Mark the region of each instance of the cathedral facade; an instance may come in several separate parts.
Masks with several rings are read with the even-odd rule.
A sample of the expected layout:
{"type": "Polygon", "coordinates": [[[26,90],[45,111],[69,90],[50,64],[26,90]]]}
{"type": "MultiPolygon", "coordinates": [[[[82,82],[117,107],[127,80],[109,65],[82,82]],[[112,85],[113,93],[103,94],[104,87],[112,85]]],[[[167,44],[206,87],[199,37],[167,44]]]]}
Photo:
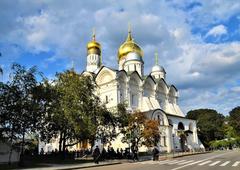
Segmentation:
{"type": "MultiPolygon", "coordinates": [[[[178,103],[179,97],[179,92],[175,86],[167,83],[165,79],[166,77],[166,73],[163,67],[159,65],[157,53],[155,57],[156,62],[149,74],[144,74],[144,68],[143,51],[140,47],[134,40],[131,34],[131,30],[129,30],[127,38],[119,48],[117,56],[118,64],[118,69],[114,69],[102,65],[101,46],[96,40],[94,33],[92,40],[87,45],[87,61],[86,70],[82,73],[84,74],[93,76],[97,86],[97,94],[103,103],[105,103],[108,109],[115,107],[120,103],[127,103],[127,110],[131,113],[137,110],[143,113],[150,119],[159,120],[159,127],[162,133],[161,134],[159,145],[160,150],[165,152],[178,151],[195,150],[204,149],[204,147],[198,138],[196,122],[195,120],[187,119],[181,110],[178,103]]],[[[121,135],[115,140],[111,142],[113,148],[124,148],[129,146],[121,142],[121,135]]],[[[139,151],[146,151],[147,148],[142,147],[139,151]]],[[[101,145],[101,141],[97,141],[96,145],[101,145]]]]}
{"type": "MultiPolygon", "coordinates": [[[[179,92],[175,86],[167,83],[165,79],[166,75],[165,69],[158,64],[158,57],[155,53],[155,58],[156,62],[149,74],[144,74],[144,69],[143,52],[139,45],[133,40],[130,29],[128,35],[124,43],[119,47],[117,56],[118,64],[118,69],[115,69],[102,65],[101,46],[95,39],[95,34],[93,34],[92,40],[87,45],[87,59],[86,70],[81,74],[92,76],[97,85],[96,94],[100,97],[101,102],[105,103],[108,109],[115,108],[120,103],[126,103],[128,112],[131,114],[135,111],[139,111],[149,119],[159,120],[159,127],[161,131],[160,140],[158,146],[161,152],[184,151],[196,151],[204,148],[200,140],[198,139],[196,122],[195,120],[187,119],[181,110],[178,104],[179,96],[179,92]]],[[[39,152],[43,148],[44,152],[50,152],[53,150],[58,149],[59,139],[57,138],[50,143],[39,142],[39,152]]],[[[121,142],[123,136],[121,133],[111,144],[114,149],[120,148],[124,149],[129,147],[129,145],[121,142]]],[[[80,143],[68,149],[70,150],[77,150],[89,147],[88,143],[80,143]]],[[[101,148],[103,147],[101,140],[97,140],[95,144],[101,148]]],[[[149,148],[141,147],[138,151],[147,151],[149,148]]]]}

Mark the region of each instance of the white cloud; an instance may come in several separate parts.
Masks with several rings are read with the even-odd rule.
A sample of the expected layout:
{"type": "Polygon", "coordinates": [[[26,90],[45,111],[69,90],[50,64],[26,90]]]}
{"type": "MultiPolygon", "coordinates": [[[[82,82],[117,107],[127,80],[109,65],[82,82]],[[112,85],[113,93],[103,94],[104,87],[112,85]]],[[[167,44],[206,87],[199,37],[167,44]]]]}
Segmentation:
{"type": "Polygon", "coordinates": [[[223,25],[218,25],[214,27],[207,32],[206,37],[209,36],[216,36],[214,37],[219,36],[220,36],[228,33],[227,28],[223,25]]]}
{"type": "Polygon", "coordinates": [[[232,42],[215,44],[205,43],[201,36],[192,33],[193,28],[199,27],[206,31],[207,26],[214,24],[217,25],[208,31],[207,35],[215,37],[228,33],[227,28],[220,22],[225,21],[235,14],[240,10],[240,3],[231,0],[227,1],[212,1],[204,0],[195,7],[191,9],[183,10],[192,3],[198,2],[194,0],[188,1],[183,0],[171,1],[130,1],[125,0],[121,1],[79,1],[71,0],[67,2],[62,0],[58,1],[49,1],[43,0],[35,2],[36,1],[18,0],[14,1],[2,0],[0,3],[0,16],[5,19],[0,21],[0,45],[4,43],[10,44],[11,48],[0,49],[5,54],[2,61],[6,61],[7,56],[12,56],[11,62],[21,55],[19,49],[32,53],[47,52],[53,52],[48,59],[43,61],[46,65],[58,62],[59,58],[67,58],[69,61],[64,69],[74,60],[79,71],[84,70],[86,59],[86,44],[91,38],[91,33],[92,27],[96,27],[97,39],[102,45],[103,63],[109,66],[117,67],[117,52],[119,45],[126,39],[128,22],[131,22],[133,35],[136,42],[144,49],[145,72],[149,73],[154,62],[154,51],[158,50],[160,58],[160,62],[165,68],[167,72],[167,79],[169,83],[173,83],[179,88],[181,96],[180,100],[186,110],[199,107],[213,107],[223,111],[222,107],[230,108],[232,104],[219,101],[214,91],[231,92],[231,95],[224,95],[233,99],[238,99],[234,92],[225,87],[228,83],[239,81],[240,74],[238,70],[240,63],[240,42],[232,42]],[[16,44],[18,50],[12,50],[12,44],[16,44]],[[15,51],[19,52],[17,55],[15,51]]]}

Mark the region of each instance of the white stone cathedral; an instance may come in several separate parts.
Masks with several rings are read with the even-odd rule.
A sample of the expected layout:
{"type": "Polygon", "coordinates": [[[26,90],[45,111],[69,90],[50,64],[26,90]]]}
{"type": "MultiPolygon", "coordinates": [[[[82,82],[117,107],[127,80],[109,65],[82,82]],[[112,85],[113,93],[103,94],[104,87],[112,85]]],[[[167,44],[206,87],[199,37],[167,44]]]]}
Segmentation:
{"type": "MultiPolygon", "coordinates": [[[[179,92],[175,86],[167,84],[166,79],[166,73],[163,67],[158,64],[158,57],[155,53],[155,58],[156,62],[149,74],[144,75],[144,69],[143,52],[139,45],[134,40],[131,34],[131,30],[128,30],[128,35],[124,43],[119,47],[117,56],[119,69],[113,69],[103,65],[102,66],[101,45],[96,41],[94,33],[92,40],[87,45],[87,63],[86,70],[82,73],[84,74],[93,76],[98,88],[97,93],[101,100],[109,109],[118,106],[116,105],[123,102],[127,103],[127,110],[131,113],[137,110],[143,113],[150,119],[159,120],[160,124],[159,125],[162,131],[159,146],[160,150],[168,152],[175,151],[198,150],[204,147],[198,138],[197,133],[196,120],[186,119],[178,104],[179,92]]],[[[121,135],[111,143],[114,148],[124,148],[129,146],[121,142],[121,135]]],[[[144,151],[148,148],[141,147],[140,150],[144,151]]],[[[101,145],[99,142],[97,145],[101,145]]]]}
{"type": "MultiPolygon", "coordinates": [[[[93,34],[92,40],[87,45],[87,61],[86,70],[81,74],[93,76],[98,88],[96,92],[104,104],[105,102],[107,109],[115,108],[120,103],[127,103],[127,110],[131,113],[137,110],[141,112],[147,116],[147,118],[152,119],[159,120],[159,127],[162,133],[161,134],[159,145],[159,149],[163,152],[181,151],[185,151],[189,150],[194,151],[204,148],[197,135],[196,120],[186,119],[178,104],[179,92],[175,86],[167,84],[166,79],[166,73],[163,67],[158,64],[158,57],[155,53],[155,58],[156,62],[149,74],[144,75],[144,69],[143,52],[139,45],[133,40],[130,29],[126,40],[119,48],[117,56],[118,56],[118,69],[113,69],[102,65],[101,46],[95,39],[95,34],[93,34]]],[[[39,152],[42,147],[45,152],[50,152],[56,148],[58,150],[58,138],[53,143],[47,143],[39,142],[39,152]]],[[[120,148],[124,149],[128,147],[128,144],[120,142],[123,136],[120,134],[111,144],[114,149],[120,148]]],[[[68,149],[75,150],[81,149],[82,145],[78,145],[68,149]]],[[[142,147],[138,151],[147,151],[148,148],[142,147]]],[[[102,147],[101,141],[96,141],[96,145],[102,147]]],[[[87,147],[86,143],[83,147],[87,147]]]]}

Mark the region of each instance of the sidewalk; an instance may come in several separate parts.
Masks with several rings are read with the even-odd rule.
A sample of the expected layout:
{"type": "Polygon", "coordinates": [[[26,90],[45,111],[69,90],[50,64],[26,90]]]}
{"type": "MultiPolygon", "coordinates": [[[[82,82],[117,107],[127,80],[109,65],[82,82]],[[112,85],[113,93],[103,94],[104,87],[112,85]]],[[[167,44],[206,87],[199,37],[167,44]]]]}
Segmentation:
{"type": "Polygon", "coordinates": [[[88,163],[84,163],[71,165],[65,164],[61,165],[63,164],[43,164],[48,166],[50,167],[38,168],[40,167],[34,168],[29,168],[26,170],[63,170],[78,169],[94,167],[103,166],[113,165],[117,164],[121,164],[123,162],[120,160],[113,160],[109,161],[99,162],[99,164],[95,164],[94,162],[88,163]]]}
{"type": "MultiPolygon", "coordinates": [[[[48,166],[50,167],[38,168],[30,168],[26,170],[62,170],[78,169],[94,167],[102,166],[106,166],[119,164],[126,163],[130,163],[134,162],[131,160],[123,159],[121,160],[108,160],[100,162],[98,163],[100,164],[96,164],[92,162],[90,163],[84,163],[71,165],[65,164],[42,164],[48,166]]],[[[210,153],[208,152],[193,152],[189,153],[185,152],[181,152],[177,153],[172,153],[170,154],[160,155],[159,160],[163,160],[170,159],[178,157],[193,155],[197,154],[201,154],[210,153]]],[[[150,156],[142,156],[139,161],[145,161],[152,160],[152,155],[148,155],[150,156]]]]}

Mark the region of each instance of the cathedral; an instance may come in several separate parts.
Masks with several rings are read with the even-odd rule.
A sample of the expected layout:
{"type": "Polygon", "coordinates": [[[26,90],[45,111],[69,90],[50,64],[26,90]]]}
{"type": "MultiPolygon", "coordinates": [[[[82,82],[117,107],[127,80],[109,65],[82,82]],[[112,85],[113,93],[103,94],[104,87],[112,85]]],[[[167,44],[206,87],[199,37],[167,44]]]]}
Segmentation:
{"type": "MultiPolygon", "coordinates": [[[[148,119],[159,120],[159,127],[161,131],[160,140],[158,146],[161,152],[186,151],[197,151],[204,148],[200,140],[198,139],[196,122],[195,120],[187,119],[181,110],[178,104],[179,96],[179,92],[175,86],[167,83],[165,79],[166,77],[166,71],[158,62],[158,57],[155,53],[155,64],[152,68],[150,74],[144,74],[144,63],[143,58],[144,54],[142,48],[134,41],[130,28],[125,42],[119,47],[117,55],[118,69],[115,69],[102,65],[101,44],[96,41],[95,33],[93,33],[92,40],[87,45],[87,59],[86,70],[81,73],[84,75],[88,75],[92,77],[97,85],[96,93],[108,109],[115,108],[120,103],[127,103],[127,109],[130,114],[137,110],[146,115],[148,119]]],[[[39,152],[41,147],[46,152],[50,152],[56,148],[58,148],[58,141],[56,138],[56,141],[48,144],[41,142],[39,144],[39,152]]],[[[129,147],[128,144],[120,142],[123,136],[121,134],[113,141],[111,141],[111,146],[115,149],[120,148],[124,149],[129,147]]],[[[73,150],[77,150],[88,147],[88,145],[85,141],[85,144],[80,144],[68,149],[73,150]]],[[[138,151],[148,151],[147,147],[141,147],[138,151]]],[[[102,148],[103,146],[99,140],[94,143],[102,148]]]]}
{"type": "MultiPolygon", "coordinates": [[[[101,46],[96,40],[94,32],[91,40],[87,45],[87,60],[86,69],[82,74],[93,76],[98,88],[96,93],[109,109],[117,106],[118,103],[127,103],[127,110],[131,113],[137,110],[141,112],[147,116],[147,118],[152,119],[159,120],[159,127],[162,131],[159,146],[160,150],[164,152],[195,150],[204,149],[204,147],[198,138],[197,131],[196,122],[195,120],[187,119],[181,110],[178,104],[179,96],[179,90],[173,85],[168,84],[165,79],[166,77],[166,71],[158,62],[158,57],[155,53],[155,64],[152,68],[150,74],[144,74],[144,62],[143,58],[144,54],[142,48],[134,41],[130,28],[125,42],[119,47],[117,55],[118,69],[115,69],[102,65],[101,46]]],[[[115,148],[124,148],[129,146],[121,142],[121,135],[110,144],[115,148]]],[[[145,152],[147,148],[143,147],[139,149],[145,152]]],[[[96,145],[101,145],[100,140],[96,145]]]]}

